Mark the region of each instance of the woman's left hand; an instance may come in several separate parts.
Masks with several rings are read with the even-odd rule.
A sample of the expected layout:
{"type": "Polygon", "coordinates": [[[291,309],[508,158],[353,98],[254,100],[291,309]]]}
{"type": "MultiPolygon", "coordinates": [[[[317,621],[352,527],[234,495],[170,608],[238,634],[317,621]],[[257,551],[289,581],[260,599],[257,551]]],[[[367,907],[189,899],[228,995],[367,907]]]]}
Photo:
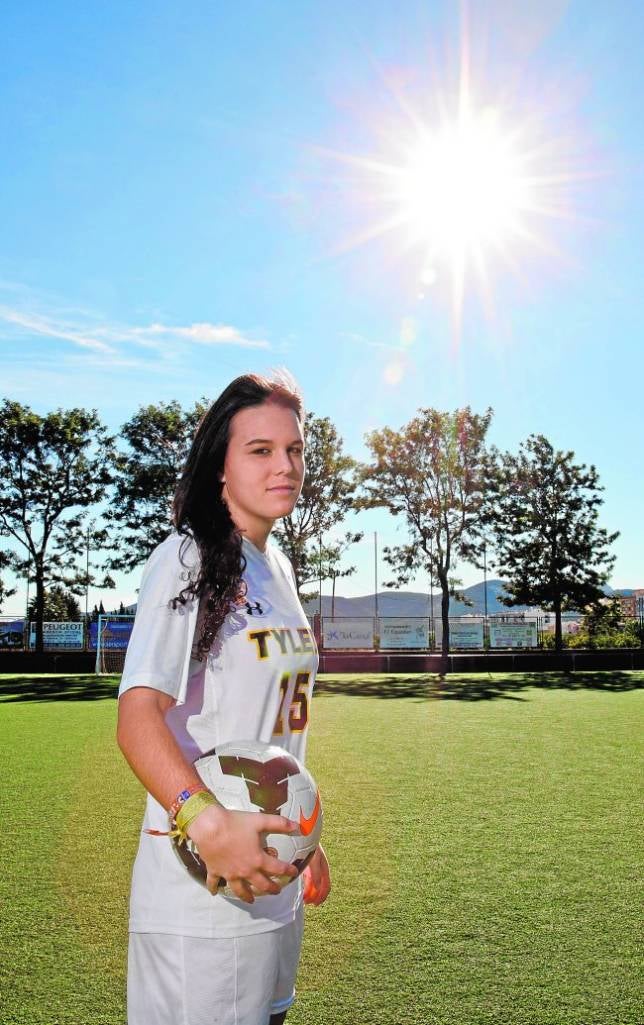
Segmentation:
{"type": "Polygon", "coordinates": [[[319,844],[303,873],[304,890],[303,895],[304,903],[318,906],[326,900],[331,890],[331,885],[329,865],[323,847],[319,844]]]}

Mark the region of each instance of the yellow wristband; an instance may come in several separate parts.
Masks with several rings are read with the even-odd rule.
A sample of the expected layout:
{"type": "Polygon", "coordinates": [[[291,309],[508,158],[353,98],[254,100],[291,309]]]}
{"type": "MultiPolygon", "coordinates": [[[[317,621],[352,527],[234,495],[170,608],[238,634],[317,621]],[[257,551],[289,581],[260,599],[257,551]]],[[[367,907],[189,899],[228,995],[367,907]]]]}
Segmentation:
{"type": "Polygon", "coordinates": [[[177,828],[181,834],[185,835],[188,827],[196,818],[200,813],[208,807],[218,803],[214,795],[209,791],[200,791],[190,797],[183,803],[174,820],[177,828]]]}

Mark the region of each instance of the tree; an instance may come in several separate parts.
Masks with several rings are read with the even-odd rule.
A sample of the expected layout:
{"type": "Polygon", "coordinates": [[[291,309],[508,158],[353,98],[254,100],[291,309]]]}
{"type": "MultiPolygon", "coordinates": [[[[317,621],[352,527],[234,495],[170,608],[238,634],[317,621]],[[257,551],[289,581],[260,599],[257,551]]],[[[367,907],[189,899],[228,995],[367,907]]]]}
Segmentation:
{"type": "MultiPolygon", "coordinates": [[[[355,566],[341,568],[344,556],[351,545],[360,541],[363,536],[362,532],[354,533],[348,532],[344,538],[336,543],[330,541],[323,543],[320,537],[315,545],[312,541],[307,559],[307,566],[310,576],[303,582],[302,587],[317,581],[321,593],[321,581],[332,580],[332,598],[331,615],[334,616],[336,579],[350,576],[357,571],[355,566]]],[[[318,595],[318,591],[304,592],[300,590],[299,595],[302,602],[313,601],[318,595]]]]}
{"type": "Polygon", "coordinates": [[[409,423],[398,431],[388,428],[371,432],[365,439],[374,461],[362,468],[363,496],[360,503],[364,508],[385,507],[395,516],[404,516],[409,535],[408,543],[384,550],[385,560],[397,574],[396,579],[384,585],[390,587],[407,583],[421,568],[433,575],[441,589],[442,655],[447,656],[449,649],[449,604],[457,583],[451,575],[451,570],[459,560],[475,560],[482,546],[483,524],[481,518],[485,469],[485,438],[492,416],[491,408],[479,416],[466,407],[452,412],[441,412],[431,408],[421,409],[409,423]]]}
{"type": "Polygon", "coordinates": [[[105,615],[105,610],[101,599],[100,606],[95,604],[93,609],[89,614],[88,612],[87,621],[88,625],[91,623],[97,623],[100,615],[105,615]]]}
{"type": "Polygon", "coordinates": [[[557,451],[543,435],[531,435],[516,454],[494,452],[491,460],[488,493],[488,508],[496,555],[496,566],[505,583],[505,595],[501,600],[508,605],[520,604],[535,605],[552,611],[555,616],[555,650],[562,650],[561,614],[564,609],[582,609],[604,598],[602,587],[616,558],[608,550],[619,533],[610,534],[598,525],[598,510],[603,501],[595,467],[575,464],[573,452],[557,451]]]}
{"type": "MultiPolygon", "coordinates": [[[[43,611],[44,621],[49,622],[66,621],[77,622],[82,619],[80,606],[75,595],[58,584],[54,584],[44,592],[43,603],[43,611]]],[[[37,609],[37,597],[33,597],[29,603],[28,610],[28,617],[30,621],[34,620],[37,609]]]]}
{"type": "Polygon", "coordinates": [[[300,498],[292,514],[278,521],[273,531],[274,537],[293,565],[298,590],[319,579],[321,569],[323,580],[335,572],[335,576],[346,575],[353,569],[340,573],[338,567],[340,557],[349,545],[360,539],[362,535],[349,532],[343,539],[323,548],[320,562],[320,537],[340,525],[346,516],[355,507],[354,498],[356,461],[342,451],[343,441],[328,417],[319,418],[308,412],[304,424],[306,467],[306,474],[300,498]]]}
{"type": "MultiPolygon", "coordinates": [[[[0,577],[0,611],[4,601],[16,593],[16,588],[10,588],[5,584],[1,574],[0,577]]],[[[6,552],[0,550],[0,573],[11,566],[11,556],[6,552]]]]}
{"type": "Polygon", "coordinates": [[[42,416],[17,402],[5,399],[0,410],[0,456],[4,470],[0,478],[0,534],[18,543],[19,549],[9,553],[9,563],[16,572],[27,575],[36,584],[36,650],[43,651],[44,590],[53,583],[61,583],[73,590],[81,589],[76,562],[83,550],[85,517],[89,508],[102,499],[111,480],[111,466],[114,454],[113,439],[101,423],[96,412],[79,408],[55,411],[42,416]]]}
{"type": "Polygon", "coordinates": [[[207,409],[208,401],[202,398],[191,410],[184,411],[177,401],[144,406],[122,427],[121,434],[128,446],[128,451],[119,453],[115,460],[114,501],[107,518],[112,527],[116,527],[115,550],[109,565],[118,570],[130,570],[146,560],[152,551],[167,535],[171,528],[170,514],[172,497],[199,421],[207,409]]]}
{"type": "Polygon", "coordinates": [[[641,640],[638,618],[634,616],[624,616],[618,595],[604,597],[594,604],[585,608],[581,629],[574,637],[575,645],[593,648],[638,646],[641,640]]]}

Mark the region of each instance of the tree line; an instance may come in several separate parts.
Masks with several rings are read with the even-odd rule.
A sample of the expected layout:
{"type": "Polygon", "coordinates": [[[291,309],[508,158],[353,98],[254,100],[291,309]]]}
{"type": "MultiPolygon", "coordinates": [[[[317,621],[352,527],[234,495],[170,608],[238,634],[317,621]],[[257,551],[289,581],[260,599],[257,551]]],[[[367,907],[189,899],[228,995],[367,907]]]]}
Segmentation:
{"type": "MultiPolygon", "coordinates": [[[[383,550],[393,576],[384,586],[402,586],[423,569],[437,582],[441,596],[443,655],[449,651],[449,599],[459,595],[455,568],[464,561],[483,569],[483,559],[491,558],[505,585],[505,605],[537,605],[555,614],[555,648],[562,648],[562,612],[598,607],[615,558],[610,549],[619,532],[610,533],[598,523],[603,490],[595,467],[576,463],[573,451],[557,451],[544,435],[530,435],[515,452],[503,452],[486,442],[494,411],[474,413],[469,406],[449,413],[425,407],[399,429],[386,427],[370,432],[365,439],[370,458],[362,463],[345,452],[342,438],[329,418],[307,414],[305,425],[307,474],[299,503],[291,516],[277,523],[272,535],[291,560],[301,598],[311,596],[305,589],[320,579],[333,581],[356,571],[343,565],[344,556],[363,534],[347,529],[338,541],[338,532],[350,511],[381,507],[402,520],[408,534],[403,544],[383,550]]],[[[170,530],[170,502],[196,428],[209,403],[204,397],[187,410],[175,401],[142,406],[122,427],[119,435],[110,434],[95,410],[61,409],[42,415],[15,401],[4,399],[0,419],[0,452],[3,464],[0,488],[0,603],[13,592],[2,582],[2,571],[9,569],[35,585],[36,650],[42,650],[46,594],[56,584],[78,595],[90,586],[115,587],[111,572],[136,569],[170,530]]]]}

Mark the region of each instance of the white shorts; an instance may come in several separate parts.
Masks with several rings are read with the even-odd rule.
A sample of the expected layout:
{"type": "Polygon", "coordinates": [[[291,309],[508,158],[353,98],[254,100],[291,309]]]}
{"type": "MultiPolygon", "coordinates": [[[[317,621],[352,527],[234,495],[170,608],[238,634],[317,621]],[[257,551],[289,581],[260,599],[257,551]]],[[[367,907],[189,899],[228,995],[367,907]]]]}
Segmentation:
{"type": "Polygon", "coordinates": [[[128,959],[128,982],[127,999],[128,1025],[268,1025],[270,1016],[285,1011],[295,1000],[295,980],[300,953],[303,927],[303,909],[302,905],[295,920],[274,930],[247,936],[219,939],[151,933],[130,933],[128,959]]]}

